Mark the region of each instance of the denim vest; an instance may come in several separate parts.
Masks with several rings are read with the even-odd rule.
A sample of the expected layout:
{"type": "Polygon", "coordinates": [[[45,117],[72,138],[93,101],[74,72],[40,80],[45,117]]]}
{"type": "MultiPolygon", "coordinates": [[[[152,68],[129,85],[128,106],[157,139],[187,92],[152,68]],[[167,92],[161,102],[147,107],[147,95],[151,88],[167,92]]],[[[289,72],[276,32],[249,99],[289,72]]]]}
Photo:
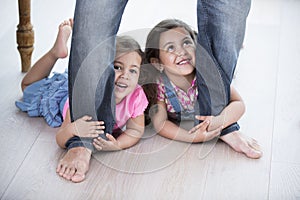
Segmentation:
{"type": "Polygon", "coordinates": [[[165,94],[175,111],[175,113],[169,112],[167,112],[168,116],[168,120],[169,120],[178,125],[181,121],[188,120],[194,120],[194,114],[195,114],[194,110],[190,111],[191,110],[184,110],[181,105],[176,94],[175,90],[167,76],[166,76],[163,72],[162,77],[165,87],[165,94]]]}

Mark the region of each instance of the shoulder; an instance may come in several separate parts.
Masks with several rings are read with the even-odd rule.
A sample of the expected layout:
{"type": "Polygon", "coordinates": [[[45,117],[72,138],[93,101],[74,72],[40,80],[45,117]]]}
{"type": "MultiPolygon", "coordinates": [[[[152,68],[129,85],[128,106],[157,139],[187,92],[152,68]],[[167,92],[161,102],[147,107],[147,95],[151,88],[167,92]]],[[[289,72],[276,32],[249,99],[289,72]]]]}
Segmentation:
{"type": "Polygon", "coordinates": [[[134,100],[134,103],[147,100],[147,98],[143,89],[140,85],[137,85],[135,89],[131,94],[129,98],[132,100],[134,100]]]}
{"type": "MultiPolygon", "coordinates": [[[[146,96],[141,86],[137,85],[137,86],[133,92],[127,96],[125,101],[123,101],[123,109],[125,109],[128,114],[133,118],[143,114],[148,105],[148,101],[146,96]]],[[[119,108],[121,108],[120,106],[119,108]]]]}

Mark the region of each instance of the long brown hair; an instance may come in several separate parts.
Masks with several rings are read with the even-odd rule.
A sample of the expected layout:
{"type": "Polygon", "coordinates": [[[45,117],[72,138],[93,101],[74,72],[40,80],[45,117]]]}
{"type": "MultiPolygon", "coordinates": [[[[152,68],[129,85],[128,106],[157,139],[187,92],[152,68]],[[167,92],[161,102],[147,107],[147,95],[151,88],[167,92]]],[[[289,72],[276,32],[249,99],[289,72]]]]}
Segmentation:
{"type": "Polygon", "coordinates": [[[157,86],[156,81],[158,77],[160,72],[151,64],[151,58],[159,59],[159,50],[160,52],[159,45],[160,37],[161,33],[165,32],[172,29],[180,27],[185,29],[189,34],[196,44],[196,38],[195,31],[193,31],[189,25],[182,21],[177,19],[167,19],[160,22],[152,28],[147,37],[145,49],[145,57],[143,66],[141,71],[140,82],[146,94],[149,104],[145,112],[145,116],[146,124],[150,123],[149,111],[151,107],[157,103],[157,86]]]}

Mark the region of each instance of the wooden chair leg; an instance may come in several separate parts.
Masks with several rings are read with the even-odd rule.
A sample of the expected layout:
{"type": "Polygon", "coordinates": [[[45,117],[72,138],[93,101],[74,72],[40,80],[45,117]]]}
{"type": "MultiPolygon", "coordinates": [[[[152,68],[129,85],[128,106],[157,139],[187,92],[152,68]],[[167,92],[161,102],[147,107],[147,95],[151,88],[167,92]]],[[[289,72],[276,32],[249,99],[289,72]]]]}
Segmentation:
{"type": "Polygon", "coordinates": [[[31,14],[30,16],[31,11],[30,6],[31,8],[31,0],[18,0],[19,8],[19,24],[18,24],[16,33],[17,37],[17,42],[18,46],[17,48],[20,54],[21,58],[21,60],[22,72],[26,72],[30,69],[31,65],[31,58],[34,47],[33,48],[34,40],[34,34],[33,27],[30,21],[31,14]]]}

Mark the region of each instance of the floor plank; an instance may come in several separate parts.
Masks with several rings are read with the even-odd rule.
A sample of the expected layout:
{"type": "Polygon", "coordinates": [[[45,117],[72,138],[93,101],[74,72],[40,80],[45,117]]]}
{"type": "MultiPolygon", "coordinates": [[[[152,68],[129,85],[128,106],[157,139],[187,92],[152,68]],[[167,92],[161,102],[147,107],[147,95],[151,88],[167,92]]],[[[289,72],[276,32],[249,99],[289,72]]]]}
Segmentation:
{"type": "Polygon", "coordinates": [[[300,108],[299,104],[300,100],[300,78],[300,47],[299,49],[300,43],[299,39],[300,31],[300,26],[295,25],[300,17],[300,1],[287,1],[282,8],[282,25],[280,31],[280,45],[279,58],[278,62],[279,66],[277,88],[275,113],[274,134],[274,161],[288,162],[300,164],[300,157],[298,153],[300,151],[300,147],[298,144],[300,140],[300,134],[299,130],[300,126],[300,108]]]}
{"type": "Polygon", "coordinates": [[[300,10],[300,1],[286,1],[282,7],[280,36],[279,65],[276,100],[275,114],[274,129],[272,169],[271,168],[269,199],[300,199],[300,175],[299,171],[300,167],[300,160],[299,153],[300,149],[299,145],[300,137],[300,109],[299,104],[300,98],[299,93],[300,95],[300,60],[299,62],[300,51],[299,47],[300,43],[299,38],[300,32],[300,28],[297,24],[300,17],[299,8],[300,10]]]}
{"type": "Polygon", "coordinates": [[[300,199],[300,165],[298,164],[289,163],[281,162],[273,162],[272,165],[271,182],[270,186],[269,199],[276,200],[287,199],[296,200],[300,199]]]}

